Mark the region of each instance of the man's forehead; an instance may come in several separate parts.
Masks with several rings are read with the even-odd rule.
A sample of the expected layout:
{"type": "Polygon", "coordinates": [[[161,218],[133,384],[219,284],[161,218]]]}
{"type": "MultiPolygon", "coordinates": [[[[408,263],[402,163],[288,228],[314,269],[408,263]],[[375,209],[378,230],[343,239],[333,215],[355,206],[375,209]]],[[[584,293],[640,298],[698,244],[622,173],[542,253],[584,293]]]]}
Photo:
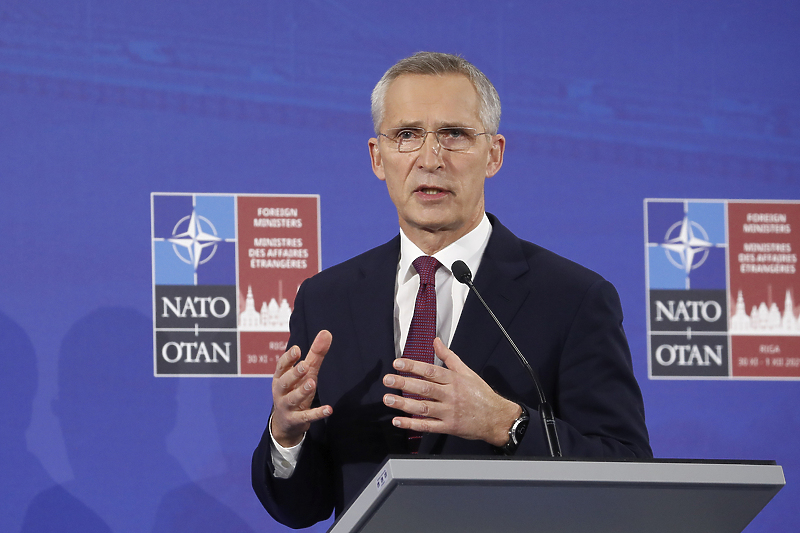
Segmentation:
{"type": "Polygon", "coordinates": [[[433,121],[427,126],[458,125],[468,125],[480,120],[480,102],[477,91],[468,77],[461,74],[456,73],[443,75],[404,74],[392,81],[387,90],[384,105],[385,113],[384,122],[388,124],[401,123],[405,125],[423,125],[433,121]]]}

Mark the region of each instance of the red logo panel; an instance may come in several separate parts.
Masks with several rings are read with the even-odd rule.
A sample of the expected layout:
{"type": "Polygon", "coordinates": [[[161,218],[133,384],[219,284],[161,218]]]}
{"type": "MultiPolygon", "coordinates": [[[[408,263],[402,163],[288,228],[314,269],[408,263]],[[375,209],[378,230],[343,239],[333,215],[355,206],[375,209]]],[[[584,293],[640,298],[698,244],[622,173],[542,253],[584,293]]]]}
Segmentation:
{"type": "Polygon", "coordinates": [[[730,278],[730,332],[732,344],[732,373],[734,377],[771,377],[800,378],[800,316],[798,260],[800,253],[800,203],[746,203],[730,202],[728,208],[730,278]]]}
{"type": "Polygon", "coordinates": [[[319,234],[319,205],[317,197],[267,196],[239,196],[237,200],[238,246],[238,281],[239,295],[238,326],[240,337],[240,374],[272,375],[275,370],[277,359],[284,351],[289,337],[289,321],[296,293],[302,281],[320,271],[319,234]]]}

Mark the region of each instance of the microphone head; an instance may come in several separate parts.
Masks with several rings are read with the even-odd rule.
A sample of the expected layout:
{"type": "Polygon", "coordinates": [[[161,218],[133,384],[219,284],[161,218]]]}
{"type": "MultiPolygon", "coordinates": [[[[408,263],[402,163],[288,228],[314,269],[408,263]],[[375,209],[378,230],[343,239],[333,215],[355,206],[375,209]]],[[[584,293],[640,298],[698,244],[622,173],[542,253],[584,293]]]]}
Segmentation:
{"type": "Polygon", "coordinates": [[[472,277],[471,271],[467,265],[461,260],[457,260],[452,264],[451,271],[454,276],[460,283],[467,284],[471,281],[472,277]]]}

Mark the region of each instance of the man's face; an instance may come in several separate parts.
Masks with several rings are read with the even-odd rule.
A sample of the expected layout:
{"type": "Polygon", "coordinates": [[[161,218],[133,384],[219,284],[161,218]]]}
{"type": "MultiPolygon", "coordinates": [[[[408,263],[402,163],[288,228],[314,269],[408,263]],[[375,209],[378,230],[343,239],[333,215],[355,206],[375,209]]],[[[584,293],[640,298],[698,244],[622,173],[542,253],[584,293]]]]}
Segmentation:
{"type": "MultiPolygon", "coordinates": [[[[453,152],[442,149],[434,134],[428,134],[421,150],[405,153],[399,152],[395,143],[382,136],[369,141],[373,170],[377,177],[385,182],[390,196],[397,209],[401,228],[419,246],[418,238],[426,239],[434,234],[446,237],[440,241],[441,248],[453,242],[476,227],[484,213],[484,181],[495,174],[502,164],[504,140],[501,135],[480,135],[469,152],[453,152]]],[[[384,116],[380,131],[384,133],[391,129],[403,127],[421,127],[428,131],[434,131],[444,127],[459,127],[472,128],[478,133],[486,131],[480,117],[479,97],[471,82],[464,75],[431,76],[427,75],[401,75],[390,84],[385,97],[384,116]]]]}

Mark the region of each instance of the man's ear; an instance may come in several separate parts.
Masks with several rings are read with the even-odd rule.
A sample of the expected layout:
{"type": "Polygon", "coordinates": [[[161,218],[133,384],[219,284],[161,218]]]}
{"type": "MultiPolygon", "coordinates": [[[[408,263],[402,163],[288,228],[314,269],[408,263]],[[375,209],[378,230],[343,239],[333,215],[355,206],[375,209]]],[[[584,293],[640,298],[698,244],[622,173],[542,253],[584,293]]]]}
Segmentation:
{"type": "Polygon", "coordinates": [[[499,171],[502,166],[505,147],[505,139],[501,134],[497,134],[492,137],[492,145],[489,151],[487,162],[486,177],[489,178],[495,175],[499,171]]]}
{"type": "Polygon", "coordinates": [[[380,180],[385,181],[385,176],[382,164],[382,159],[377,138],[371,138],[369,141],[369,148],[372,167],[373,172],[380,180]]]}

